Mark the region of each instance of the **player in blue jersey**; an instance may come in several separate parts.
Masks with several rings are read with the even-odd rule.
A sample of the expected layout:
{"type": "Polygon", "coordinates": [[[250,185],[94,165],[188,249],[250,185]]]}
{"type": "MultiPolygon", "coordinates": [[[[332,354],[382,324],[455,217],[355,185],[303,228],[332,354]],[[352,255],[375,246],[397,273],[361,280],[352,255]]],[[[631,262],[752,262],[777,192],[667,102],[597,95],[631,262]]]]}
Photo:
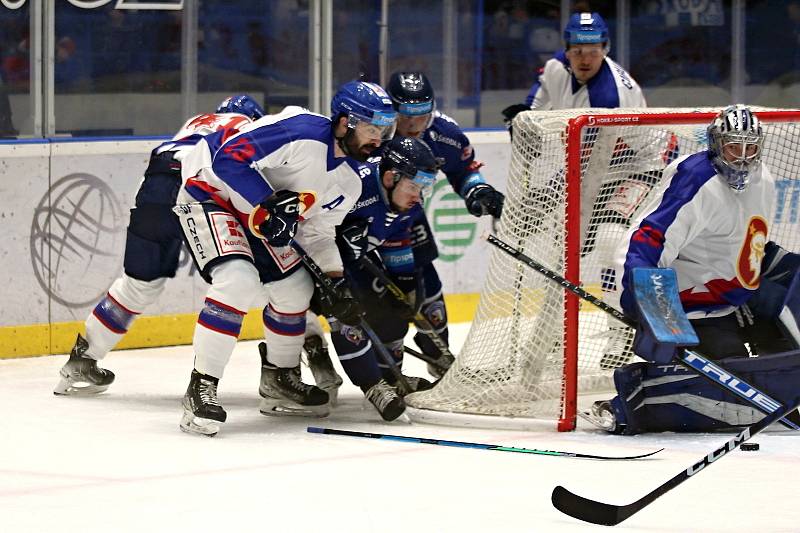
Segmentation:
{"type": "MultiPolygon", "coordinates": [[[[624,312],[639,319],[637,295],[630,283],[635,268],[669,268],[675,271],[682,308],[700,340],[697,350],[735,372],[781,401],[794,400],[800,369],[800,331],[797,324],[800,313],[800,255],[783,249],[769,238],[777,198],[772,174],[761,160],[765,136],[757,116],[746,106],[738,105],[726,107],[708,128],[709,149],[682,157],[668,166],[657,192],[631,226],[615,262],[615,283],[624,312]]],[[[633,351],[649,363],[634,363],[614,371],[618,398],[594,405],[594,414],[605,421],[608,429],[631,434],[646,431],[699,431],[753,424],[762,415],[749,404],[726,392],[721,392],[700,377],[670,362],[671,356],[663,357],[659,342],[647,327],[637,328],[633,351]]]]}
{"type": "Polygon", "coordinates": [[[641,89],[629,73],[608,57],[610,49],[609,30],[599,13],[573,13],[564,30],[565,49],[556,53],[539,72],[538,78],[531,88],[524,104],[515,104],[503,110],[504,119],[508,125],[519,112],[527,110],[549,110],[583,108],[631,108],[646,107],[646,102],[641,89]]]}
{"type": "Polygon", "coordinates": [[[105,391],[114,379],[114,373],[97,366],[97,361],[102,360],[127,332],[134,319],[162,293],[167,279],[175,276],[182,244],[181,230],[172,211],[181,181],[181,163],[188,151],[205,135],[217,132],[223,136],[230,136],[250,122],[264,116],[264,111],[249,95],[236,95],[226,99],[219,105],[214,114],[201,114],[189,119],[172,139],[157,146],[151,153],[150,160],[137,194],[128,225],[124,261],[124,273],[111,286],[106,295],[96,306],[86,320],[86,337],[79,335],[68,360],[60,372],[61,378],[54,391],[57,395],[91,394],[105,391]]]}
{"type": "MultiPolygon", "coordinates": [[[[443,161],[441,169],[457,194],[464,199],[467,210],[476,217],[487,215],[497,218],[501,215],[504,199],[504,195],[486,182],[480,171],[482,163],[475,159],[474,149],[456,122],[446,115],[436,110],[433,87],[422,72],[397,72],[392,74],[387,85],[387,90],[397,111],[397,135],[421,139],[429,146],[435,156],[443,161]]],[[[413,227],[414,266],[424,281],[424,298],[421,303],[421,312],[428,318],[437,334],[446,342],[448,338],[447,317],[442,291],[442,285],[433,263],[438,254],[430,227],[423,211],[413,227]]],[[[441,357],[440,352],[424,333],[420,332],[413,337],[421,350],[433,357],[441,357]]],[[[439,373],[430,365],[428,370],[438,378],[439,373]]]]}
{"type": "MultiPolygon", "coordinates": [[[[437,175],[439,163],[426,143],[418,139],[396,136],[381,149],[380,163],[362,167],[362,194],[337,230],[337,239],[347,278],[365,313],[365,318],[400,367],[403,356],[403,342],[416,306],[420,304],[420,282],[412,248],[412,228],[423,213],[421,203],[424,195],[430,192],[437,175]],[[411,306],[403,304],[359,262],[365,254],[385,271],[388,277],[408,296],[411,306]]],[[[405,403],[396,390],[396,378],[388,366],[375,352],[375,348],[360,326],[342,323],[334,317],[330,319],[331,338],[343,368],[353,383],[359,387],[385,420],[395,420],[405,409],[405,403]]],[[[431,388],[431,383],[421,378],[407,376],[406,380],[413,391],[431,388]]]]}
{"type": "Polygon", "coordinates": [[[357,323],[361,313],[347,286],[335,240],[335,229],[361,194],[360,166],[381,143],[393,135],[396,115],[383,88],[366,82],[350,82],[341,87],[331,102],[332,119],[291,105],[277,115],[268,115],[229,139],[216,135],[207,136],[187,156],[183,167],[184,187],[180,190],[176,210],[189,248],[202,276],[211,284],[194,333],[195,364],[183,403],[184,411],[180,426],[184,431],[213,435],[227,418],[215,391],[237,340],[245,313],[253,306],[268,302],[263,313],[267,349],[262,350],[262,370],[259,391],[263,397],[259,410],[264,414],[307,414],[323,416],[328,413],[328,394],[319,388],[301,382],[297,370],[306,324],[306,312],[315,286],[291,244],[295,241],[332,277],[336,278],[338,298],[334,313],[341,323],[357,323]]]}

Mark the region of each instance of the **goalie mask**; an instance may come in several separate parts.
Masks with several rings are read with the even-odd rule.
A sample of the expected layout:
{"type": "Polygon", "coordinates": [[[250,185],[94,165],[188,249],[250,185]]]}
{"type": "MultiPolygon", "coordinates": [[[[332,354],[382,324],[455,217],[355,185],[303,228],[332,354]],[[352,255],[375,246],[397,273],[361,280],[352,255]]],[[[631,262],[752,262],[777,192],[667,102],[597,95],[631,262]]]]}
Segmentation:
{"type": "Polygon", "coordinates": [[[713,165],[719,174],[734,191],[743,191],[750,182],[750,172],[757,168],[761,159],[764,136],[762,128],[758,119],[746,106],[739,104],[724,108],[707,129],[709,149],[713,165]]]}

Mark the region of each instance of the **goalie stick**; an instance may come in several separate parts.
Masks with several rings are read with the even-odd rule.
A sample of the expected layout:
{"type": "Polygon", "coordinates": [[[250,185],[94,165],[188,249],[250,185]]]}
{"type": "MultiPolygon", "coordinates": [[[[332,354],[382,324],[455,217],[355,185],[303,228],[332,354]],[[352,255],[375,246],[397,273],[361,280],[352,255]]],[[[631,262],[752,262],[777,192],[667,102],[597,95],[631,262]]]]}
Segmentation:
{"type": "Polygon", "coordinates": [[[780,419],[800,406],[800,397],[789,407],[766,416],[756,423],[746,428],[728,441],[638,500],[626,505],[615,505],[592,500],[575,494],[561,486],[555,486],[551,496],[551,501],[554,507],[563,513],[583,521],[601,525],[613,526],[620,523],[644,508],[669,491],[695,475],[780,419]]]}
{"type": "MultiPolygon", "coordinates": [[[[384,346],[382,342],[374,331],[363,317],[361,317],[359,327],[366,333],[379,356],[388,365],[398,384],[404,393],[414,392],[405,377],[401,372],[394,361],[393,357],[384,346]]],[[[338,298],[335,287],[332,280],[306,252],[296,242],[292,242],[292,246],[306,269],[314,280],[320,287],[324,291],[332,298],[338,298]]]]}
{"type": "MultiPolygon", "coordinates": [[[[433,343],[440,353],[440,358],[434,358],[423,353],[409,348],[404,347],[404,351],[427,362],[443,373],[447,371],[455,358],[442,338],[436,332],[433,325],[419,309],[414,308],[415,313],[414,318],[415,323],[422,324],[426,330],[421,330],[433,343]],[[443,358],[448,362],[441,362],[443,358]]],[[[391,280],[387,274],[366,255],[363,255],[358,261],[385,286],[398,301],[410,308],[412,307],[402,290],[391,280]]]]}
{"type": "MultiPolygon", "coordinates": [[[[748,402],[761,412],[768,415],[779,412],[783,405],[758,389],[712,362],[696,351],[685,349],[674,359],[682,365],[693,370],[719,387],[735,394],[748,402]]],[[[542,274],[582,299],[594,305],[630,327],[635,328],[637,323],[625,314],[596,297],[579,286],[574,284],[540,263],[491,234],[486,237],[489,243],[542,274]]],[[[786,427],[795,430],[800,429],[800,416],[791,410],[777,420],[786,427]]]]}
{"type": "Polygon", "coordinates": [[[415,443],[465,448],[481,449],[495,451],[522,453],[529,454],[601,460],[629,460],[645,458],[660,452],[664,448],[648,453],[639,455],[614,457],[570,452],[512,447],[499,445],[446,440],[440,439],[383,434],[315,427],[309,426],[306,431],[313,433],[390,440],[415,443]]]}

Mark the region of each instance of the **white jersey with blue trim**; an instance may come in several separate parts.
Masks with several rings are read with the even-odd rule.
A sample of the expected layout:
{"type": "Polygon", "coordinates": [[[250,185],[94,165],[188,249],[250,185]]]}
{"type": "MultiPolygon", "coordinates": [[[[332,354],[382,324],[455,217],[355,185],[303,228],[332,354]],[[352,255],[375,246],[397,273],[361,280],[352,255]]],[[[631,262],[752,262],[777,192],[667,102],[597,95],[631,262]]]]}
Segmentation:
{"type": "Polygon", "coordinates": [[[717,173],[707,151],[678,158],[666,168],[658,189],[653,191],[650,202],[637,217],[625,237],[626,246],[615,257],[616,285],[624,312],[634,314],[634,303],[629,284],[631,270],[638,267],[672,267],[676,272],[681,302],[690,319],[724,316],[747,301],[760,284],[761,265],[775,208],[775,183],[769,169],[763,164],[750,171],[750,183],[744,191],[736,192],[717,173]]]}
{"type": "MultiPolygon", "coordinates": [[[[261,203],[277,190],[290,190],[300,193],[301,220],[295,238],[325,271],[342,271],[342,263],[335,242],[335,229],[362,193],[358,162],[348,157],[334,157],[334,140],[331,119],[292,105],[276,115],[268,115],[250,124],[233,137],[223,140],[220,133],[207,136],[184,158],[182,170],[184,184],[178,196],[178,203],[212,202],[235,214],[246,228],[256,234],[258,225],[265,215],[261,203]]],[[[293,255],[291,248],[275,249],[269,248],[278,263],[288,263],[293,255]]]]}
{"type": "Polygon", "coordinates": [[[579,83],[572,73],[564,51],[561,51],[547,61],[536,82],[530,90],[526,103],[534,110],[551,110],[581,108],[642,108],[647,106],[642,90],[632,77],[618,64],[606,56],[598,73],[585,84],[579,83]]]}

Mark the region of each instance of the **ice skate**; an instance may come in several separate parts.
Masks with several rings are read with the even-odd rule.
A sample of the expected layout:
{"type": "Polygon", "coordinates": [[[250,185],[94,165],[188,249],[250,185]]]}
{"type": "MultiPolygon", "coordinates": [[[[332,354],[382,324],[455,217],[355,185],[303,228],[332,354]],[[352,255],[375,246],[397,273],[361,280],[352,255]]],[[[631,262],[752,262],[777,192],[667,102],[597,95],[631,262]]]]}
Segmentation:
{"type": "Polygon", "coordinates": [[[294,368],[278,368],[267,361],[267,351],[265,343],[259,343],[259,349],[262,363],[259,393],[263,398],[259,407],[260,412],[265,415],[276,415],[307,416],[326,417],[330,412],[329,397],[327,392],[316,386],[309,385],[301,381],[299,365],[294,368]]]}
{"type": "Polygon", "coordinates": [[[624,429],[624,425],[617,424],[615,415],[613,409],[609,400],[594,401],[589,412],[578,412],[578,415],[583,419],[589,422],[599,428],[614,434],[620,434],[624,429]]]}
{"type": "Polygon", "coordinates": [[[365,397],[377,410],[385,421],[393,421],[402,415],[406,409],[406,405],[403,399],[398,393],[395,388],[388,384],[385,380],[381,379],[378,383],[364,391],[365,397]]]}
{"type": "Polygon", "coordinates": [[[180,422],[180,429],[186,432],[199,434],[207,436],[215,436],[219,430],[219,422],[225,422],[227,414],[218,401],[217,394],[218,378],[202,374],[193,369],[190,382],[183,400],[184,412],[180,422]]]}
{"type": "Polygon", "coordinates": [[[89,346],[87,341],[79,334],[72,349],[68,360],[60,371],[61,378],[53,392],[57,395],[89,395],[104,392],[115,379],[113,372],[97,367],[97,361],[85,354],[89,346]]]}
{"type": "Polygon", "coordinates": [[[307,362],[317,386],[329,394],[329,402],[332,407],[337,403],[339,387],[343,384],[343,380],[334,368],[326,345],[321,337],[316,335],[306,338],[303,348],[307,357],[307,362]]]}
{"type": "Polygon", "coordinates": [[[634,356],[632,349],[634,330],[624,326],[610,327],[608,333],[608,339],[603,354],[599,364],[602,369],[609,370],[621,367],[630,362],[634,356]]]}

